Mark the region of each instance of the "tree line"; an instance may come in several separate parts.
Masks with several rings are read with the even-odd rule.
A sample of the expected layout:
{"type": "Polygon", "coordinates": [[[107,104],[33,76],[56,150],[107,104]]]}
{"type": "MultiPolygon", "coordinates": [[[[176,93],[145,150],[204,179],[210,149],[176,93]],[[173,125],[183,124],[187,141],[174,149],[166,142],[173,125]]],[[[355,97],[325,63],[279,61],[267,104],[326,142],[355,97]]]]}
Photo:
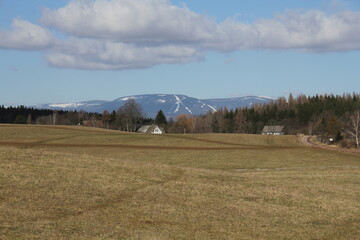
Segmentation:
{"type": "Polygon", "coordinates": [[[250,107],[232,109],[222,108],[215,112],[208,112],[207,114],[198,116],[180,115],[174,119],[170,119],[167,128],[168,132],[181,133],[185,132],[192,133],[237,133],[260,134],[265,125],[280,125],[285,126],[286,134],[296,134],[300,133],[310,135],[318,135],[320,141],[327,142],[331,140],[341,142],[344,146],[348,146],[354,143],[358,146],[358,138],[360,129],[359,128],[360,94],[355,94],[332,95],[319,95],[311,96],[299,95],[295,99],[291,93],[288,98],[281,97],[266,104],[256,104],[250,107]]]}
{"type": "Polygon", "coordinates": [[[142,110],[140,105],[136,103],[134,99],[130,99],[121,107],[116,111],[109,113],[106,109],[102,114],[82,111],[66,111],[60,110],[40,109],[30,108],[23,106],[11,107],[0,106],[0,123],[11,124],[33,124],[56,125],[80,125],[105,128],[133,132],[137,130],[142,124],[149,124],[154,123],[155,120],[146,117],[142,110]]]}
{"type": "Polygon", "coordinates": [[[193,116],[194,115],[181,114],[174,118],[167,119],[161,109],[158,113],[155,119],[146,118],[141,108],[132,98],[116,111],[110,113],[103,111],[102,118],[103,125],[113,129],[117,129],[125,131],[136,131],[141,125],[154,123],[166,129],[168,133],[241,133],[252,134],[260,134],[265,125],[280,125],[285,126],[286,134],[298,134],[317,135],[320,141],[325,142],[340,142],[344,146],[350,146],[354,145],[359,146],[360,123],[360,94],[352,94],[334,95],[330,94],[310,96],[300,95],[294,98],[291,93],[287,98],[281,97],[266,104],[256,104],[250,107],[231,109],[223,108],[214,112],[210,111],[203,115],[193,116]]]}
{"type": "Polygon", "coordinates": [[[116,111],[110,112],[106,110],[101,114],[81,111],[58,111],[27,108],[23,106],[15,107],[0,107],[0,123],[35,124],[45,124],[80,125],[134,132],[144,124],[157,124],[164,128],[169,133],[236,133],[259,134],[265,125],[284,125],[287,134],[296,134],[301,133],[309,135],[317,135],[320,141],[326,142],[330,139],[340,142],[345,146],[359,145],[360,99],[360,94],[352,94],[334,95],[330,94],[310,96],[300,95],[294,98],[291,93],[287,98],[281,97],[266,104],[256,104],[250,107],[231,109],[223,108],[214,112],[210,111],[203,115],[194,116],[182,114],[174,118],[167,119],[160,109],[155,119],[147,118],[141,107],[134,99],[130,99],[116,111]]]}
{"type": "Polygon", "coordinates": [[[0,108],[0,123],[13,124],[37,124],[68,125],[78,125],[85,121],[89,121],[98,119],[101,115],[97,113],[90,113],[82,111],[66,111],[60,110],[40,109],[30,108],[23,106],[11,107],[6,107],[2,105],[0,108]]]}

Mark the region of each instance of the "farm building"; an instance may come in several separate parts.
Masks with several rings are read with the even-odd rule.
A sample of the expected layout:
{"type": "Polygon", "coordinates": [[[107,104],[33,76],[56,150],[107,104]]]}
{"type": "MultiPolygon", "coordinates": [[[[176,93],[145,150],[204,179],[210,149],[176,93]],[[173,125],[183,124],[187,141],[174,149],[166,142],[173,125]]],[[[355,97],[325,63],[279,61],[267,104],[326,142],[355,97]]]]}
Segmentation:
{"type": "Polygon", "coordinates": [[[165,133],[165,130],[164,129],[159,127],[159,126],[153,124],[151,125],[145,125],[141,127],[136,131],[139,133],[146,133],[157,134],[161,134],[165,133]]]}
{"type": "Polygon", "coordinates": [[[264,127],[261,133],[263,135],[283,135],[286,133],[284,132],[285,128],[284,126],[264,126],[264,127]]]}

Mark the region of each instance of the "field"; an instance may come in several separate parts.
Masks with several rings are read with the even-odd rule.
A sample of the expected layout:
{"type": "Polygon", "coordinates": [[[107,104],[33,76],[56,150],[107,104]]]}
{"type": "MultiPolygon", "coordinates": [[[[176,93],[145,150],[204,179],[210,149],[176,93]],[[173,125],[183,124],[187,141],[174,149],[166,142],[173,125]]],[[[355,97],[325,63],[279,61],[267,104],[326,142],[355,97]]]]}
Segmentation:
{"type": "Polygon", "coordinates": [[[81,127],[11,125],[0,125],[0,239],[357,239],[360,235],[360,155],[304,146],[298,143],[295,136],[272,136],[225,134],[173,135],[147,135],[81,127]]]}

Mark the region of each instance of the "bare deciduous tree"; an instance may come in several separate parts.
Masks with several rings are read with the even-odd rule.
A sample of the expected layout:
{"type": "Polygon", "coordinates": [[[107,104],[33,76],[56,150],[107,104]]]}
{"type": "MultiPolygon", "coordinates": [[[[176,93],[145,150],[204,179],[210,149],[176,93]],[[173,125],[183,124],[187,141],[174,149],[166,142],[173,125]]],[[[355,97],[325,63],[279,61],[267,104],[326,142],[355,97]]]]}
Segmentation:
{"type": "Polygon", "coordinates": [[[104,126],[108,129],[109,129],[109,124],[111,120],[111,118],[110,113],[106,110],[104,110],[102,114],[102,122],[104,126]]]}
{"type": "Polygon", "coordinates": [[[357,110],[349,117],[347,125],[345,129],[345,133],[352,137],[355,141],[356,146],[357,148],[359,147],[360,129],[360,110],[357,110]]]}
{"type": "Polygon", "coordinates": [[[51,117],[51,121],[53,125],[56,125],[57,123],[57,115],[58,115],[56,111],[53,111],[53,113],[51,117]]]}
{"type": "Polygon", "coordinates": [[[176,132],[180,133],[184,133],[184,134],[188,133],[193,132],[194,128],[195,118],[191,115],[185,114],[181,114],[176,117],[176,132]]]}
{"type": "Polygon", "coordinates": [[[246,119],[242,111],[238,111],[235,116],[234,122],[235,126],[235,132],[238,133],[245,133],[246,129],[246,119]]]}
{"type": "Polygon", "coordinates": [[[130,99],[125,102],[125,104],[118,109],[117,114],[119,118],[120,123],[119,124],[121,129],[126,129],[127,132],[132,131],[130,132],[136,131],[137,125],[138,123],[144,116],[141,106],[133,99],[130,99]]]}

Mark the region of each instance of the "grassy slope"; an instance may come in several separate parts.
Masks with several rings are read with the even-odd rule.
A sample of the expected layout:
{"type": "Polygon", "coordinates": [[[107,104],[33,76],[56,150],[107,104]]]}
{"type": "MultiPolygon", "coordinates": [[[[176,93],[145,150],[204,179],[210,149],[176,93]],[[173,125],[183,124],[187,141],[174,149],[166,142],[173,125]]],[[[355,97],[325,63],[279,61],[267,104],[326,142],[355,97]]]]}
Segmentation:
{"type": "Polygon", "coordinates": [[[13,126],[0,125],[0,238],[9,239],[39,238],[46,239],[257,239],[356,239],[360,234],[360,186],[360,155],[297,146],[293,136],[270,137],[266,136],[208,134],[204,135],[170,135],[158,136],[121,133],[96,129],[75,127],[13,126]]]}

